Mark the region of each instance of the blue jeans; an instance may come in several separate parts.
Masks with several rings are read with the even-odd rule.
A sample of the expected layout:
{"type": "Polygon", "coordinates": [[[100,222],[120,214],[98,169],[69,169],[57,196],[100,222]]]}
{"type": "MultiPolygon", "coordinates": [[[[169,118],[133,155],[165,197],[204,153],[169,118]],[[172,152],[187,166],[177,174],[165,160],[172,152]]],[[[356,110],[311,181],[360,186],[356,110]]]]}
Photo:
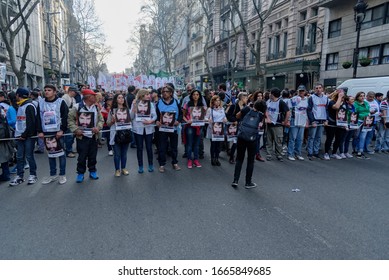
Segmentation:
{"type": "Polygon", "coordinates": [[[35,175],[36,177],[36,170],[37,168],[34,156],[34,148],[36,139],[33,139],[29,138],[25,140],[17,140],[17,151],[16,155],[17,161],[17,175],[23,178],[24,174],[24,170],[25,160],[26,158],[28,162],[30,167],[30,175],[35,175]]]}
{"type": "MultiPolygon", "coordinates": [[[[64,136],[65,147],[66,155],[67,155],[72,152],[73,152],[74,135],[68,135],[64,136]]],[[[66,134],[71,133],[70,129],[69,128],[66,132],[66,134]]]]}
{"type": "MultiPolygon", "coordinates": [[[[112,145],[108,144],[110,143],[110,131],[105,131],[102,133],[102,137],[106,139],[105,140],[107,144],[108,151],[111,151],[112,149],[112,145]]],[[[109,130],[109,129],[108,125],[107,127],[103,127],[103,130],[109,130]]]]}
{"type": "Polygon", "coordinates": [[[129,146],[129,144],[121,144],[115,143],[115,145],[113,145],[114,155],[114,160],[115,170],[118,170],[126,168],[127,157],[127,153],[129,146]]]}
{"type": "Polygon", "coordinates": [[[9,162],[8,161],[6,162],[1,163],[2,173],[0,176],[3,180],[9,180],[10,178],[9,162]]]}
{"type": "Polygon", "coordinates": [[[305,127],[302,127],[294,126],[289,128],[289,133],[288,152],[288,156],[301,156],[301,149],[303,141],[305,127]]]}
{"type": "Polygon", "coordinates": [[[324,126],[320,125],[316,126],[318,127],[311,127],[309,128],[308,145],[307,144],[308,155],[315,155],[319,154],[319,152],[321,145],[321,138],[323,134],[324,126]]]}
{"type": "Polygon", "coordinates": [[[373,138],[375,131],[375,125],[373,126],[371,131],[367,132],[365,141],[363,149],[365,152],[371,151],[369,149],[369,146],[373,138]]]}
{"type": "Polygon", "coordinates": [[[364,150],[366,142],[368,132],[367,131],[363,131],[362,127],[361,126],[358,136],[359,141],[358,139],[357,152],[358,152],[362,153],[364,150]]]}
{"type": "Polygon", "coordinates": [[[348,130],[346,133],[344,143],[344,150],[343,148],[344,153],[348,153],[349,151],[349,146],[351,138],[353,138],[353,150],[354,152],[356,149],[356,147],[354,143],[354,139],[356,139],[357,138],[358,130],[348,130]]]}
{"type": "Polygon", "coordinates": [[[193,160],[191,159],[198,160],[199,156],[199,151],[200,135],[196,135],[196,128],[188,126],[187,128],[186,126],[186,131],[187,151],[187,156],[188,160],[193,160]],[[192,151],[193,153],[193,158],[192,155],[192,151]]]}
{"type": "Polygon", "coordinates": [[[143,166],[143,144],[145,141],[146,151],[147,151],[148,163],[149,165],[153,165],[153,157],[152,142],[153,134],[145,134],[141,135],[141,134],[134,133],[136,146],[137,146],[137,155],[138,165],[139,167],[143,166]]]}

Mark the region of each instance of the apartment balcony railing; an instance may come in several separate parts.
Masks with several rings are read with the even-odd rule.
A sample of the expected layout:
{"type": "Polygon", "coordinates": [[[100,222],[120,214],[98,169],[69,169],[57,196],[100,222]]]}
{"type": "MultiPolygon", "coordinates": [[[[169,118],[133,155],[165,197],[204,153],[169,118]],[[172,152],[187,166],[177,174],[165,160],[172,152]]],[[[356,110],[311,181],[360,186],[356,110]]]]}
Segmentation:
{"type": "Polygon", "coordinates": [[[269,61],[274,60],[281,59],[286,57],[286,52],[282,51],[278,51],[280,52],[268,54],[266,57],[266,60],[269,61]]]}
{"type": "Polygon", "coordinates": [[[316,51],[316,44],[311,44],[313,45],[307,45],[301,46],[296,48],[296,55],[300,55],[308,53],[311,53],[316,51]]]}

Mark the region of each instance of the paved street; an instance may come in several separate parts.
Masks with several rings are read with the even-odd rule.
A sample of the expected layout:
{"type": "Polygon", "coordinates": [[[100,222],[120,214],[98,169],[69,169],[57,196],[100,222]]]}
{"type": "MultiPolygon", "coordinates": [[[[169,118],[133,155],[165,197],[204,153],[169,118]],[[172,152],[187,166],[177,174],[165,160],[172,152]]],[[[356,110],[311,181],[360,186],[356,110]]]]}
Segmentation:
{"type": "MultiPolygon", "coordinates": [[[[238,190],[231,187],[233,168],[227,161],[226,154],[222,153],[222,167],[211,167],[208,158],[202,161],[204,168],[189,170],[183,167],[181,172],[173,171],[169,165],[165,174],[151,173],[138,174],[135,149],[129,150],[129,162],[130,176],[115,178],[112,158],[105,148],[99,149],[98,168],[101,179],[97,181],[86,180],[82,185],[74,183],[75,159],[68,159],[68,184],[61,186],[56,183],[44,186],[39,183],[33,186],[22,185],[12,188],[3,182],[0,186],[0,259],[389,259],[389,212],[388,208],[389,190],[386,173],[377,171],[387,169],[389,156],[381,154],[372,156],[371,160],[342,160],[320,161],[255,163],[254,180],[260,187],[250,190],[244,189],[242,178],[238,190]],[[291,192],[298,187],[301,192],[291,192]]],[[[48,161],[45,155],[37,155],[39,181],[48,174],[48,161]]]]}

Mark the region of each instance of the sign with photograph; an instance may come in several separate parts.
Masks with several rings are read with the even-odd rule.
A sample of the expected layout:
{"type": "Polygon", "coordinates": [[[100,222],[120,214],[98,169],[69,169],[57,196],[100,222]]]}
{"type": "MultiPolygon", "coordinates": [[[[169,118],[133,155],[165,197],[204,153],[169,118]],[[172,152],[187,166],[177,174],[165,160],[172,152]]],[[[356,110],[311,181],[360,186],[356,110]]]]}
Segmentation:
{"type": "Polygon", "coordinates": [[[118,109],[114,109],[113,113],[116,121],[116,130],[123,130],[132,129],[132,127],[129,110],[126,108],[121,108],[123,109],[116,108],[118,109]]]}
{"type": "Polygon", "coordinates": [[[176,113],[174,112],[161,112],[160,122],[161,124],[159,131],[166,132],[174,133],[174,129],[175,117],[176,113]]]}
{"type": "Polygon", "coordinates": [[[359,114],[354,112],[353,111],[350,115],[350,119],[349,128],[352,129],[358,129],[359,127],[358,120],[359,114]]]}
{"type": "Polygon", "coordinates": [[[347,119],[347,113],[345,109],[343,108],[341,108],[337,111],[336,116],[336,122],[337,126],[343,127],[347,127],[348,126],[347,119]]]}
{"type": "Polygon", "coordinates": [[[197,107],[190,107],[190,113],[192,122],[191,126],[203,126],[205,125],[205,121],[204,120],[206,111],[204,107],[200,106],[195,106],[197,107]]]}
{"type": "Polygon", "coordinates": [[[375,117],[374,115],[368,115],[370,116],[366,116],[364,120],[362,130],[367,132],[372,130],[373,128],[375,117]]]}
{"type": "Polygon", "coordinates": [[[214,122],[216,123],[212,123],[212,141],[224,141],[224,123],[222,122],[214,122]]]}
{"type": "Polygon", "coordinates": [[[54,136],[50,137],[45,137],[44,139],[45,145],[48,155],[49,158],[56,158],[64,155],[64,151],[60,141],[54,136]]]}
{"type": "Polygon", "coordinates": [[[136,104],[137,108],[136,113],[136,121],[150,120],[151,116],[151,101],[149,100],[141,100],[143,101],[138,101],[136,104]]]}
{"type": "Polygon", "coordinates": [[[226,125],[226,129],[227,141],[233,141],[237,139],[237,125],[233,123],[231,123],[226,125]]]}
{"type": "Polygon", "coordinates": [[[78,116],[78,126],[82,131],[83,129],[83,135],[87,137],[92,137],[93,135],[92,129],[94,126],[94,122],[95,120],[94,116],[94,112],[80,112],[78,116]]]}

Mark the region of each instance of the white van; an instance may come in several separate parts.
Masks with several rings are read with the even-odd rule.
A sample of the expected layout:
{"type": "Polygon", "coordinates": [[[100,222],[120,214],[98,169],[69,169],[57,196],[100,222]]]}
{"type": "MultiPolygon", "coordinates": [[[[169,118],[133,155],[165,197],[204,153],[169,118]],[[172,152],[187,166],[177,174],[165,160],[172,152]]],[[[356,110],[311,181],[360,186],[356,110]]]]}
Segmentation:
{"type": "Polygon", "coordinates": [[[337,89],[341,88],[346,89],[347,87],[347,95],[350,96],[354,96],[355,98],[356,93],[360,92],[361,91],[367,94],[370,90],[376,93],[379,92],[384,93],[384,98],[389,90],[389,76],[387,77],[362,78],[346,80],[347,81],[345,81],[337,87],[337,89]]]}

